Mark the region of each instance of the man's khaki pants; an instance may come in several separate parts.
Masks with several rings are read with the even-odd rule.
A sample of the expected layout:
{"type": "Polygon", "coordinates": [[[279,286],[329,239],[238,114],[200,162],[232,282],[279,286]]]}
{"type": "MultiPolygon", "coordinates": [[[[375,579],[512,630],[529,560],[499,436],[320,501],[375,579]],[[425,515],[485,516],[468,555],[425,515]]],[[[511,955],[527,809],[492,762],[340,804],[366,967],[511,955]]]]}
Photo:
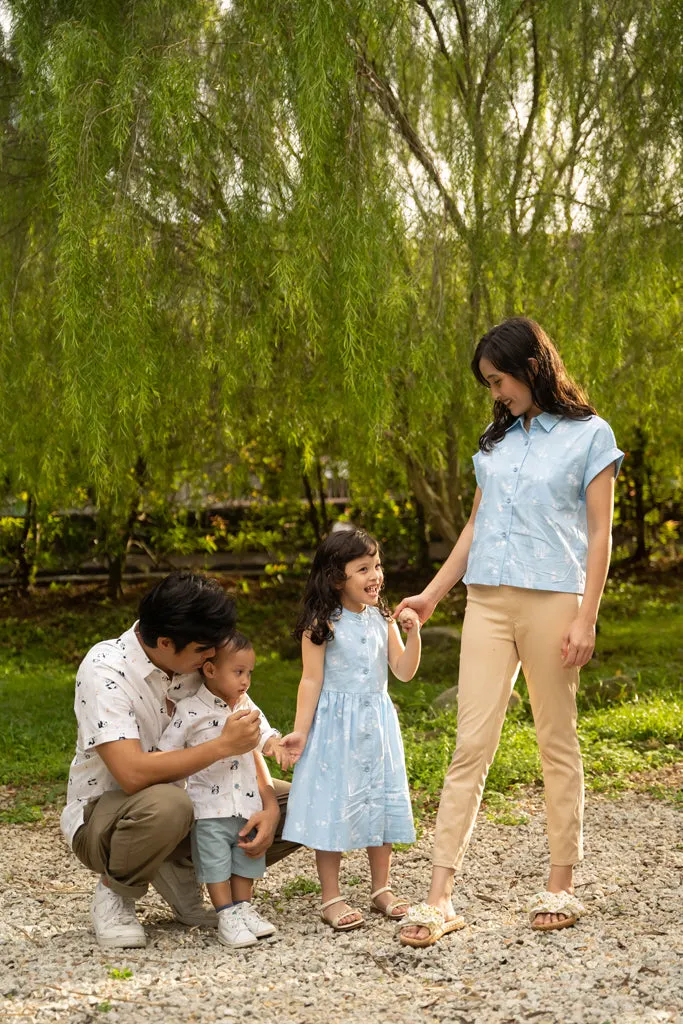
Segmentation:
{"type": "Polygon", "coordinates": [[[504,586],[469,585],[461,648],[456,749],[445,779],[437,817],[433,865],[459,870],[467,850],[484,789],[485,780],[497,748],[509,700],[521,663],[529,693],[543,770],[551,864],[571,866],[582,859],[583,771],[577,732],[576,695],[580,673],[577,668],[562,668],[561,641],[580,608],[581,595],[504,586]]]}
{"type": "MultiPolygon", "coordinates": [[[[105,876],[113,891],[124,897],[142,897],[164,860],[183,860],[190,857],[191,850],[189,836],[194,818],[192,803],[184,789],[172,784],[157,784],[130,796],[119,790],[108,791],[85,808],[84,824],[77,830],[72,844],[75,855],[88,868],[105,876]]],[[[280,808],[281,816],[273,844],[266,852],[266,864],[271,865],[298,848],[297,844],[281,840],[290,783],[279,780],[272,780],[280,808]]]]}

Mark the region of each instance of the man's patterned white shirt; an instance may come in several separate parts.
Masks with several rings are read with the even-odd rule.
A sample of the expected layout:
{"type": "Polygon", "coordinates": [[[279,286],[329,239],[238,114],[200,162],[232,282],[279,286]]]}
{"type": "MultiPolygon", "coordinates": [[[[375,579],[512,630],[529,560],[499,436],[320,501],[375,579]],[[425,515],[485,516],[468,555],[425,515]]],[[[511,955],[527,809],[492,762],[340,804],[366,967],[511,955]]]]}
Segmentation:
{"type": "Polygon", "coordinates": [[[78,726],[76,754],[70,767],[67,800],[60,822],[63,834],[70,845],[76,832],[83,823],[85,806],[106,792],[120,787],[97,752],[98,745],[124,739],[138,739],[144,752],[156,751],[161,736],[171,720],[166,703],[167,693],[174,702],[196,690],[199,682],[197,674],[175,677],[173,684],[167,674],[152,663],[146,655],[136,636],[136,623],[120,637],[95,644],[84,658],[77,672],[74,708],[78,726]]]}

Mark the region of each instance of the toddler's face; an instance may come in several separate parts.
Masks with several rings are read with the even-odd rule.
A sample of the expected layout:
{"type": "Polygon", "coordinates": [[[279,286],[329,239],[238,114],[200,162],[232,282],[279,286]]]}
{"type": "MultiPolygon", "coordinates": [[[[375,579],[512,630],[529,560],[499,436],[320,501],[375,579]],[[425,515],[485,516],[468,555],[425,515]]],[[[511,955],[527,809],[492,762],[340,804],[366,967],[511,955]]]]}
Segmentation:
{"type": "Polygon", "coordinates": [[[249,688],[253,671],[255,666],[255,653],[253,649],[249,648],[236,651],[229,643],[225,648],[220,649],[214,659],[205,663],[204,668],[204,675],[206,684],[210,691],[223,700],[232,708],[237,704],[249,688]]]}

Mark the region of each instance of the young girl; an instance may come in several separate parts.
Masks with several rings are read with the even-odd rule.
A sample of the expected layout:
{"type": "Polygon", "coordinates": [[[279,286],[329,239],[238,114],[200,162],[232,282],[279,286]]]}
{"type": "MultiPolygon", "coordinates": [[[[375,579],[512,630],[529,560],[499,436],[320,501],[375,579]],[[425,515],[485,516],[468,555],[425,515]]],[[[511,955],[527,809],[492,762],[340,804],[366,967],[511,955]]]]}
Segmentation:
{"type": "Polygon", "coordinates": [[[391,919],[403,917],[408,902],[392,895],[389,876],[392,843],[412,843],[415,838],[398,718],[387,692],[387,663],[398,680],[410,681],[418,668],[420,656],[420,631],[418,614],[407,608],[400,621],[407,634],[406,647],[380,595],[384,577],[377,542],[361,529],[346,529],[330,534],[317,551],[305,593],[303,611],[294,633],[302,642],[303,675],[300,682],[294,731],[282,741],[285,766],[296,762],[283,837],[314,849],[322,891],[321,919],[336,930],[349,930],[365,923],[360,911],[350,908],[339,893],[340,852],[367,847],[372,883],[371,906],[391,919]]]}
{"type": "Polygon", "coordinates": [[[440,599],[464,576],[468,594],[461,644],[456,750],[445,780],[436,825],[431,889],[426,903],[410,909],[400,937],[404,944],[424,947],[465,922],[455,915],[451,900],[455,871],[460,869],[469,842],[489,767],[497,749],[508,700],[521,664],[529,692],[544,774],[551,866],[546,890],[533,897],[528,908],[532,927],[544,931],[573,925],[583,909],[573,894],[573,865],[582,859],[583,773],[577,731],[576,696],[580,669],[591,657],[595,641],[595,623],[609,565],[614,481],[623,457],[612,432],[568,376],[555,347],[537,322],[514,317],[493,328],[481,340],[472,359],[472,371],[494,398],[494,419],[481,437],[474,461],[477,484],[471,516],[448,559],[422,594],[403,600],[396,611],[411,607],[426,622],[440,599]]]}

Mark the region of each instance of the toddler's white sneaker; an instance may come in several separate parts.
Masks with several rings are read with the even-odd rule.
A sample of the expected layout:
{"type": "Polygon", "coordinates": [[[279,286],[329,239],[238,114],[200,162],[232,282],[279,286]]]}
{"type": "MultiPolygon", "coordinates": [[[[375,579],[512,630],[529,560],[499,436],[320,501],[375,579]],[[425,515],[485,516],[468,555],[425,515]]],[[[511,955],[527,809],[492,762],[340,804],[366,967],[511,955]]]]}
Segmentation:
{"type": "Polygon", "coordinates": [[[242,948],[257,944],[257,937],[246,925],[240,912],[241,906],[232,906],[222,910],[218,914],[218,940],[224,945],[234,948],[242,948]]]}
{"type": "Polygon", "coordinates": [[[274,924],[268,921],[257,912],[253,905],[249,902],[245,901],[238,905],[238,909],[247,928],[258,938],[264,938],[273,935],[277,930],[274,924]]]}

